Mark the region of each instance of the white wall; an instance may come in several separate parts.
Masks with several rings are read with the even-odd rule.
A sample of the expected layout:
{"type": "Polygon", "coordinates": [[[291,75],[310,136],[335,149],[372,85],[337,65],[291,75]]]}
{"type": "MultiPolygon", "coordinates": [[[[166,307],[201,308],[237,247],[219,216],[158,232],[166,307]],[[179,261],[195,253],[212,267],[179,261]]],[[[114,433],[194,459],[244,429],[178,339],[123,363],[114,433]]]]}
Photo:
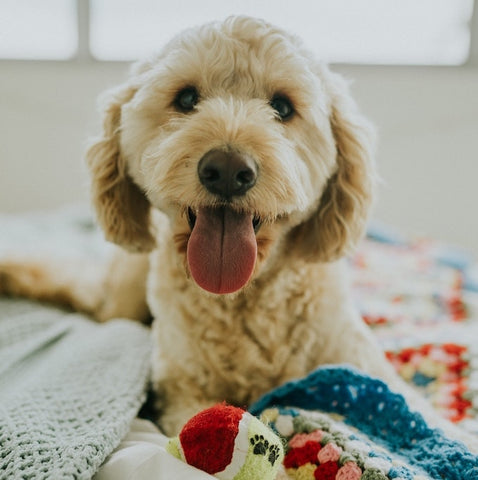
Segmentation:
{"type": "Polygon", "coordinates": [[[82,159],[88,137],[98,131],[99,119],[96,110],[96,98],[99,92],[122,81],[126,77],[127,66],[117,64],[34,62],[0,62],[0,211],[12,212],[48,208],[64,203],[86,198],[87,175],[82,159]]]}
{"type": "Polygon", "coordinates": [[[478,69],[464,68],[344,68],[339,69],[348,77],[357,79],[352,88],[363,110],[375,123],[379,131],[378,166],[384,182],[380,189],[375,217],[399,227],[407,233],[423,234],[455,244],[478,254],[478,69]]]}
{"type": "MultiPolygon", "coordinates": [[[[335,68],[354,81],[352,89],[362,109],[379,128],[378,167],[384,182],[380,189],[375,217],[398,227],[405,232],[429,235],[471,250],[478,256],[478,186],[478,70],[469,68],[417,68],[340,66],[335,68]]],[[[69,202],[87,199],[87,174],[81,158],[89,135],[96,133],[99,122],[96,112],[96,98],[99,92],[122,81],[126,77],[127,66],[115,63],[0,62],[0,212],[16,212],[49,208],[69,202]]]]}

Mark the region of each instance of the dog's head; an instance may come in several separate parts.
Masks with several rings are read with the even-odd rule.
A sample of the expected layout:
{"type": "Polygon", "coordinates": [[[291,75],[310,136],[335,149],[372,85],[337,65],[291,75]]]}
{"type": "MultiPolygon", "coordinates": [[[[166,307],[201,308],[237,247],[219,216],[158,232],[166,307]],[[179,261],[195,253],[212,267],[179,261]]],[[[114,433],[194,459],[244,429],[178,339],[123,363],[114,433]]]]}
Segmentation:
{"type": "Polygon", "coordinates": [[[215,293],[227,293],[239,290],[255,275],[259,275],[267,261],[279,251],[291,256],[299,255],[310,261],[331,261],[348,252],[363,231],[370,202],[374,174],[371,158],[370,128],[359,114],[342,79],[314,60],[297,39],[262,21],[246,17],[232,17],[221,23],[215,23],[185,32],[169,43],[158,56],[135,67],[128,82],[110,94],[105,112],[103,137],[89,149],[87,156],[93,179],[93,195],[98,217],[108,239],[130,250],[147,251],[154,248],[155,242],[150,223],[150,208],[156,208],[167,214],[170,220],[177,251],[186,258],[186,267],[200,287],[215,293]]]}

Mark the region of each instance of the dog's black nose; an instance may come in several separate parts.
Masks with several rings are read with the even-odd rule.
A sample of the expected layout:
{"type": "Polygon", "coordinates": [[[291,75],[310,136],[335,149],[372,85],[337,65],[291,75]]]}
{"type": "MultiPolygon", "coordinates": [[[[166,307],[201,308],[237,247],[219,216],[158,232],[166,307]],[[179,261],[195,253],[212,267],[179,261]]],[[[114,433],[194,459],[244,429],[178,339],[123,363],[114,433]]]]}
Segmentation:
{"type": "Polygon", "coordinates": [[[228,200],[234,196],[244,195],[249,189],[253,187],[257,179],[257,165],[253,158],[244,153],[233,151],[228,151],[217,149],[212,149],[203,156],[198,165],[198,175],[201,183],[212,193],[219,195],[228,200]]]}

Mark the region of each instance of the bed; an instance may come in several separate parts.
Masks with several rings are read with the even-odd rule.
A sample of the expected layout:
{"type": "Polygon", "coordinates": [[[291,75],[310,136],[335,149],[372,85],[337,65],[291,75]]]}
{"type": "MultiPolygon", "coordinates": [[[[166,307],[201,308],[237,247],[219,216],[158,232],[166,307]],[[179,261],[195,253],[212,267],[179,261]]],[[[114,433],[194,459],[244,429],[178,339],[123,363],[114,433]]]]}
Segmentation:
{"type": "MultiPolygon", "coordinates": [[[[166,452],[167,439],[150,421],[138,417],[148,389],[150,342],[148,329],[123,318],[100,325],[85,316],[25,300],[4,298],[0,300],[0,479],[91,479],[101,480],[146,479],[200,479],[214,478],[183,463],[166,452]]],[[[374,224],[350,261],[355,299],[364,319],[376,333],[396,371],[422,391],[443,415],[471,432],[478,433],[478,309],[478,267],[468,255],[429,239],[410,239],[382,225],[374,224]]],[[[410,411],[401,397],[390,392],[383,383],[345,365],[321,367],[304,379],[297,379],[263,396],[249,410],[271,424],[286,442],[285,468],[290,479],[439,479],[478,479],[478,458],[468,452],[465,447],[444,437],[440,432],[429,428],[418,415],[410,411]]],[[[67,261],[72,258],[106,262],[111,252],[93,223],[91,213],[82,206],[71,206],[44,213],[0,216],[0,256],[52,254],[67,261]]]]}

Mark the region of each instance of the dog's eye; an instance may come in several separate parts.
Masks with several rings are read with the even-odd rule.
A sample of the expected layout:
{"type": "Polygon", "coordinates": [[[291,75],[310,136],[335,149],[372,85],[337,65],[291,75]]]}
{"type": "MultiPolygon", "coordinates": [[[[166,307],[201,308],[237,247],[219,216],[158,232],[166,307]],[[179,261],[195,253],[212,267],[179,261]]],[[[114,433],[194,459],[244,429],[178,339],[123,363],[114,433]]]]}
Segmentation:
{"type": "Polygon", "coordinates": [[[283,96],[274,96],[270,102],[271,107],[276,111],[280,118],[280,119],[285,120],[289,119],[294,113],[294,109],[289,99],[283,96]]]}
{"type": "Polygon", "coordinates": [[[179,110],[186,112],[193,110],[199,100],[199,95],[197,91],[194,87],[189,87],[180,91],[177,95],[175,99],[174,103],[179,110]]]}

